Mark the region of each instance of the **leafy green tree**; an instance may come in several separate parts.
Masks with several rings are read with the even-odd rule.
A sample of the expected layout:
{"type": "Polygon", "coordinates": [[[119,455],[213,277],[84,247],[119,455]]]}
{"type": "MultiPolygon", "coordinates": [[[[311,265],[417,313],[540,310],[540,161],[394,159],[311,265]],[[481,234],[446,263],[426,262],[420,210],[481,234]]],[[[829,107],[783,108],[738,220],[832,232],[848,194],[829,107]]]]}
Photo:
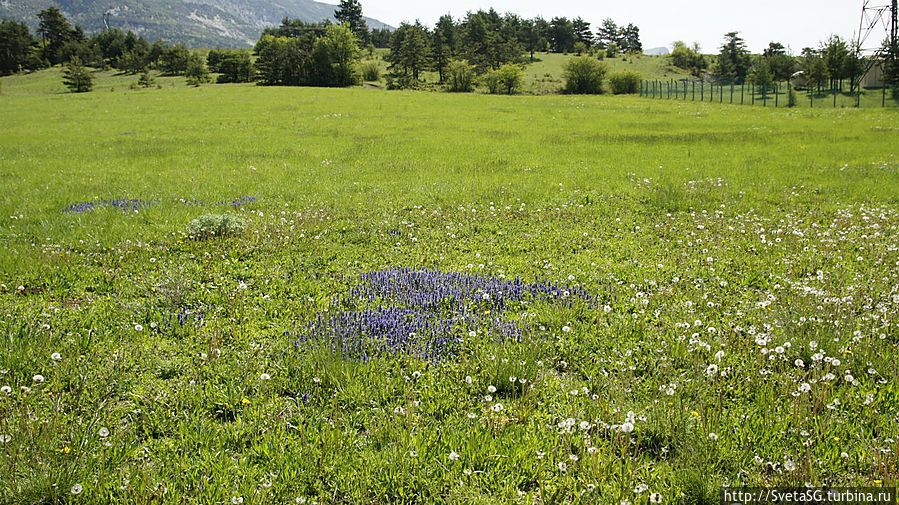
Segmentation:
{"type": "Polygon", "coordinates": [[[297,86],[308,84],[311,64],[312,45],[316,38],[298,37],[288,37],[263,34],[255,46],[254,50],[258,57],[256,64],[260,79],[260,84],[271,85],[297,86]]]}
{"type": "Polygon", "coordinates": [[[619,29],[616,23],[611,18],[605,18],[597,31],[596,38],[600,48],[607,48],[610,44],[615,43],[617,44],[620,38],[619,29]]]}
{"type": "Polygon", "coordinates": [[[642,53],[642,44],[639,33],[639,28],[635,25],[629,24],[621,30],[619,36],[619,40],[618,42],[623,52],[632,53],[642,53]]]}
{"type": "Polygon", "coordinates": [[[118,60],[115,67],[128,74],[137,74],[144,70],[149,64],[147,57],[138,53],[136,50],[125,52],[118,60]]]}
{"type": "Polygon", "coordinates": [[[411,75],[412,79],[417,81],[421,71],[426,70],[430,57],[430,50],[427,31],[421,23],[416,21],[415,25],[403,22],[394,33],[389,60],[392,64],[390,68],[394,71],[398,70],[405,74],[411,75]]]}
{"type": "Polygon", "coordinates": [[[275,37],[283,37],[303,39],[311,45],[315,39],[324,36],[328,26],[332,24],[330,21],[326,21],[318,23],[308,23],[298,19],[292,19],[285,17],[278,27],[271,27],[264,30],[262,35],[271,35],[275,37]]]}
{"type": "Polygon", "coordinates": [[[14,73],[26,68],[30,54],[33,52],[36,42],[29,30],[26,24],[4,19],[0,23],[0,75],[6,75],[14,73]]]}
{"type": "Polygon", "coordinates": [[[334,17],[338,24],[348,23],[352,31],[361,43],[367,43],[369,40],[369,33],[367,25],[363,15],[361,4],[358,0],[341,0],[337,10],[334,12],[334,17]]]}
{"type": "Polygon", "coordinates": [[[590,23],[584,20],[579,16],[572,21],[576,42],[580,42],[587,48],[591,47],[593,43],[593,35],[590,27],[590,23]]]}
{"type": "Polygon", "coordinates": [[[78,93],[91,91],[93,86],[93,76],[77,57],[74,57],[69,63],[63,75],[63,83],[71,92],[78,93]]]}
{"type": "MultiPolygon", "coordinates": [[[[225,52],[214,59],[216,65],[209,64],[209,58],[206,59],[211,71],[212,70],[220,74],[217,79],[217,83],[241,83],[252,82],[255,77],[255,70],[249,54],[246,50],[231,50],[225,52]]],[[[213,56],[211,51],[209,56],[213,56]]]]}
{"type": "Polygon", "coordinates": [[[474,69],[467,61],[461,60],[452,60],[447,67],[447,78],[448,90],[452,92],[468,92],[473,91],[475,75],[474,69]]]}
{"type": "Polygon", "coordinates": [[[803,70],[807,80],[808,86],[810,90],[817,89],[819,92],[823,86],[827,84],[830,77],[827,65],[825,61],[818,52],[809,50],[805,52],[803,64],[803,70]]]}
{"type": "Polygon", "coordinates": [[[41,37],[43,46],[42,49],[44,58],[52,64],[57,64],[62,62],[60,51],[65,43],[74,39],[75,31],[57,7],[50,7],[39,12],[36,16],[39,18],[38,33],[41,37]]]}
{"type": "Polygon", "coordinates": [[[701,78],[704,71],[708,68],[708,64],[704,56],[700,52],[699,44],[695,42],[693,47],[689,47],[682,41],[676,41],[673,45],[673,49],[668,57],[670,61],[674,66],[690,71],[691,75],[697,78],[701,78]]]}
{"type": "Polygon", "coordinates": [[[564,84],[563,88],[566,93],[577,94],[599,94],[603,93],[603,86],[606,75],[608,71],[608,65],[595,59],[586,57],[573,57],[567,61],[563,68],[563,78],[564,84]]]}
{"type": "Polygon", "coordinates": [[[827,68],[829,76],[829,87],[835,90],[845,77],[846,61],[849,55],[849,46],[839,35],[831,35],[821,48],[821,54],[827,68]]]}
{"type": "Polygon", "coordinates": [[[489,71],[484,77],[484,81],[487,86],[490,93],[495,94],[503,93],[511,95],[523,85],[524,72],[520,66],[515,64],[505,64],[498,69],[489,71]]]}
{"type": "Polygon", "coordinates": [[[763,89],[763,92],[766,92],[768,87],[774,83],[774,79],[767,59],[763,56],[756,58],[750,73],[749,78],[750,83],[763,89]]]}
{"type": "Polygon", "coordinates": [[[184,75],[187,70],[190,57],[190,52],[182,42],[176,45],[167,47],[161,54],[159,59],[162,72],[168,75],[184,75]]]}
{"type": "Polygon", "coordinates": [[[557,53],[564,53],[573,52],[576,40],[576,36],[574,26],[571,21],[564,17],[555,17],[550,22],[549,33],[550,51],[557,53]]]}
{"type": "Polygon", "coordinates": [[[865,70],[865,64],[862,58],[857,42],[852,42],[849,52],[844,63],[844,74],[850,83],[850,92],[855,92],[865,70]]]}
{"type": "Polygon", "coordinates": [[[739,37],[738,32],[730,32],[725,35],[725,41],[721,48],[715,67],[713,69],[713,77],[719,82],[723,84],[741,84],[745,82],[751,63],[750,56],[743,39],[739,37]]]}
{"type": "Polygon", "coordinates": [[[796,62],[794,58],[786,53],[786,49],[782,44],[775,42],[770,42],[768,48],[764,49],[763,56],[767,63],[774,81],[784,81],[789,80],[795,71],[796,62]]]}
{"type": "Polygon", "coordinates": [[[209,72],[203,59],[197,54],[191,53],[188,58],[187,67],[185,73],[187,79],[187,83],[192,86],[199,86],[199,85],[210,81],[209,72]]]}
{"type": "Polygon", "coordinates": [[[388,48],[390,47],[392,32],[386,28],[380,29],[372,29],[370,33],[370,42],[377,48],[388,48]]]}
{"type": "Polygon", "coordinates": [[[451,15],[447,14],[440,18],[435,28],[432,39],[432,48],[433,68],[438,71],[440,82],[444,82],[445,78],[445,70],[450,61],[456,56],[457,36],[457,28],[451,15]]]}
{"type": "Polygon", "coordinates": [[[530,55],[530,61],[533,62],[535,52],[540,51],[545,51],[548,47],[548,41],[545,34],[548,30],[549,24],[543,19],[538,17],[532,20],[525,21],[520,37],[524,48],[530,55]]]}
{"type": "Polygon", "coordinates": [[[356,85],[361,83],[361,74],[357,64],[360,55],[359,40],[352,31],[351,26],[347,24],[328,26],[325,36],[316,40],[313,51],[313,83],[322,86],[343,87],[356,85]]]}

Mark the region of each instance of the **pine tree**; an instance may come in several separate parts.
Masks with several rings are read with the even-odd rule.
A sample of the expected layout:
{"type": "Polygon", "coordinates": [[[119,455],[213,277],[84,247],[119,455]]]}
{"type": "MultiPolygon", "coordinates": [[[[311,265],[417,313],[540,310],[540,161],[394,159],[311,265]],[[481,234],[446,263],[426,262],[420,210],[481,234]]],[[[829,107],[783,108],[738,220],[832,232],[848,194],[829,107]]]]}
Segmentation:
{"type": "Polygon", "coordinates": [[[63,76],[63,83],[68,87],[71,92],[78,93],[91,91],[93,84],[93,77],[89,70],[83,65],[78,57],[73,57],[66,69],[63,76]]]}
{"type": "Polygon", "coordinates": [[[367,25],[364,19],[361,5],[358,0],[342,0],[334,14],[334,17],[338,24],[349,23],[351,29],[356,36],[361,42],[366,43],[369,41],[369,34],[367,25]]]}

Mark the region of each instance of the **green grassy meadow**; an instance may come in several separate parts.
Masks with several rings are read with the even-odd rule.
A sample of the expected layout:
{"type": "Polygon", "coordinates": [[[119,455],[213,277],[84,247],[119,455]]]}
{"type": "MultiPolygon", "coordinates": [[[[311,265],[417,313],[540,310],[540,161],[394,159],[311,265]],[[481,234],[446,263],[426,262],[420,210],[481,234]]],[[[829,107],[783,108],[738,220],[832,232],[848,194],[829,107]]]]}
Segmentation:
{"type": "Polygon", "coordinates": [[[186,88],[181,80],[160,80],[163,89],[132,90],[112,76],[94,92],[77,95],[47,91],[57,78],[46,74],[3,78],[0,99],[0,421],[0,504],[85,503],[247,504],[522,503],[718,503],[721,486],[814,485],[896,486],[899,479],[899,330],[899,133],[896,111],[887,109],[772,109],[615,96],[517,96],[217,85],[186,88]],[[207,238],[187,234],[191,221],[205,214],[226,214],[246,224],[238,235],[207,238]],[[451,299],[452,281],[475,288],[451,299]]]}

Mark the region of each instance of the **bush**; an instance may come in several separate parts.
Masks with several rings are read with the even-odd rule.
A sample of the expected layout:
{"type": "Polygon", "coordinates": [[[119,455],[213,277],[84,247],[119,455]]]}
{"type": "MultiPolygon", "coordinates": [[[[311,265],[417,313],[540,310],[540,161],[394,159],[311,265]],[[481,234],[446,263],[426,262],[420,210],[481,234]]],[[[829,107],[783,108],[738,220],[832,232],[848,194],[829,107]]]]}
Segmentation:
{"type": "Polygon", "coordinates": [[[499,69],[488,72],[484,78],[484,83],[491,94],[505,93],[511,95],[523,84],[524,73],[520,66],[513,64],[506,64],[499,69]]]}
{"type": "Polygon", "coordinates": [[[368,62],[362,65],[362,75],[364,81],[379,81],[380,77],[380,67],[377,62],[368,62]]]}
{"type": "Polygon", "coordinates": [[[474,71],[472,66],[466,61],[455,60],[450,62],[447,68],[448,86],[448,90],[452,92],[469,92],[473,90],[474,84],[474,71]]]}
{"type": "Polygon", "coordinates": [[[244,220],[235,216],[224,214],[206,214],[195,219],[190,222],[186,230],[187,234],[196,239],[203,239],[241,234],[246,229],[246,224],[244,220]]]}
{"type": "Polygon", "coordinates": [[[609,81],[612,93],[617,94],[629,94],[638,93],[642,75],[636,71],[630,70],[623,71],[612,73],[609,77],[609,81]]]}
{"type": "Polygon", "coordinates": [[[93,86],[93,76],[89,70],[83,65],[78,57],[74,57],[65,70],[63,77],[63,83],[68,87],[71,92],[78,93],[91,91],[93,86]]]}
{"type": "Polygon", "coordinates": [[[603,82],[609,67],[603,62],[587,57],[572,57],[565,65],[563,71],[564,89],[566,93],[581,94],[599,94],[603,92],[603,82]]]}

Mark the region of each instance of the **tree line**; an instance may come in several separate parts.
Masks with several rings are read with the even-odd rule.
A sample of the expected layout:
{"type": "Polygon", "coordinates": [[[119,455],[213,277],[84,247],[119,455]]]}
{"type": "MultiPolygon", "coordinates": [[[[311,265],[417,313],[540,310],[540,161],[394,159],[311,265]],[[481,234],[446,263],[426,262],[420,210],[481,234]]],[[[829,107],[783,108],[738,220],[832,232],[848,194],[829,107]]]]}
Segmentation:
{"type": "MultiPolygon", "coordinates": [[[[699,45],[688,46],[682,41],[676,41],[672,52],[668,57],[672,65],[687,70],[698,79],[708,78],[720,84],[751,84],[765,88],[777,82],[788,81],[799,73],[808,88],[820,90],[825,88],[842,91],[848,82],[850,92],[854,92],[866,69],[865,61],[855,43],[851,43],[836,35],[832,35],[816,48],[809,47],[803,48],[799,56],[790,55],[784,45],[778,42],[770,42],[761,55],[751,55],[744,41],[737,32],[730,32],[725,35],[717,57],[711,65],[705,55],[701,54],[699,45]]],[[[889,54],[892,49],[885,43],[884,71],[886,84],[896,86],[899,82],[899,69],[890,63],[889,54]]]]}
{"type": "Polygon", "coordinates": [[[74,61],[87,66],[104,69],[109,67],[131,74],[141,73],[149,68],[155,68],[168,75],[185,75],[192,61],[195,66],[201,59],[182,44],[171,45],[161,40],[151,43],[130,31],[125,32],[116,28],[110,28],[87,38],[80,26],[72,26],[58,8],[50,7],[38,13],[39,23],[37,32],[33,35],[24,23],[3,19],[0,23],[0,75],[7,75],[24,70],[37,70],[59,64],[67,64],[74,61]]]}

